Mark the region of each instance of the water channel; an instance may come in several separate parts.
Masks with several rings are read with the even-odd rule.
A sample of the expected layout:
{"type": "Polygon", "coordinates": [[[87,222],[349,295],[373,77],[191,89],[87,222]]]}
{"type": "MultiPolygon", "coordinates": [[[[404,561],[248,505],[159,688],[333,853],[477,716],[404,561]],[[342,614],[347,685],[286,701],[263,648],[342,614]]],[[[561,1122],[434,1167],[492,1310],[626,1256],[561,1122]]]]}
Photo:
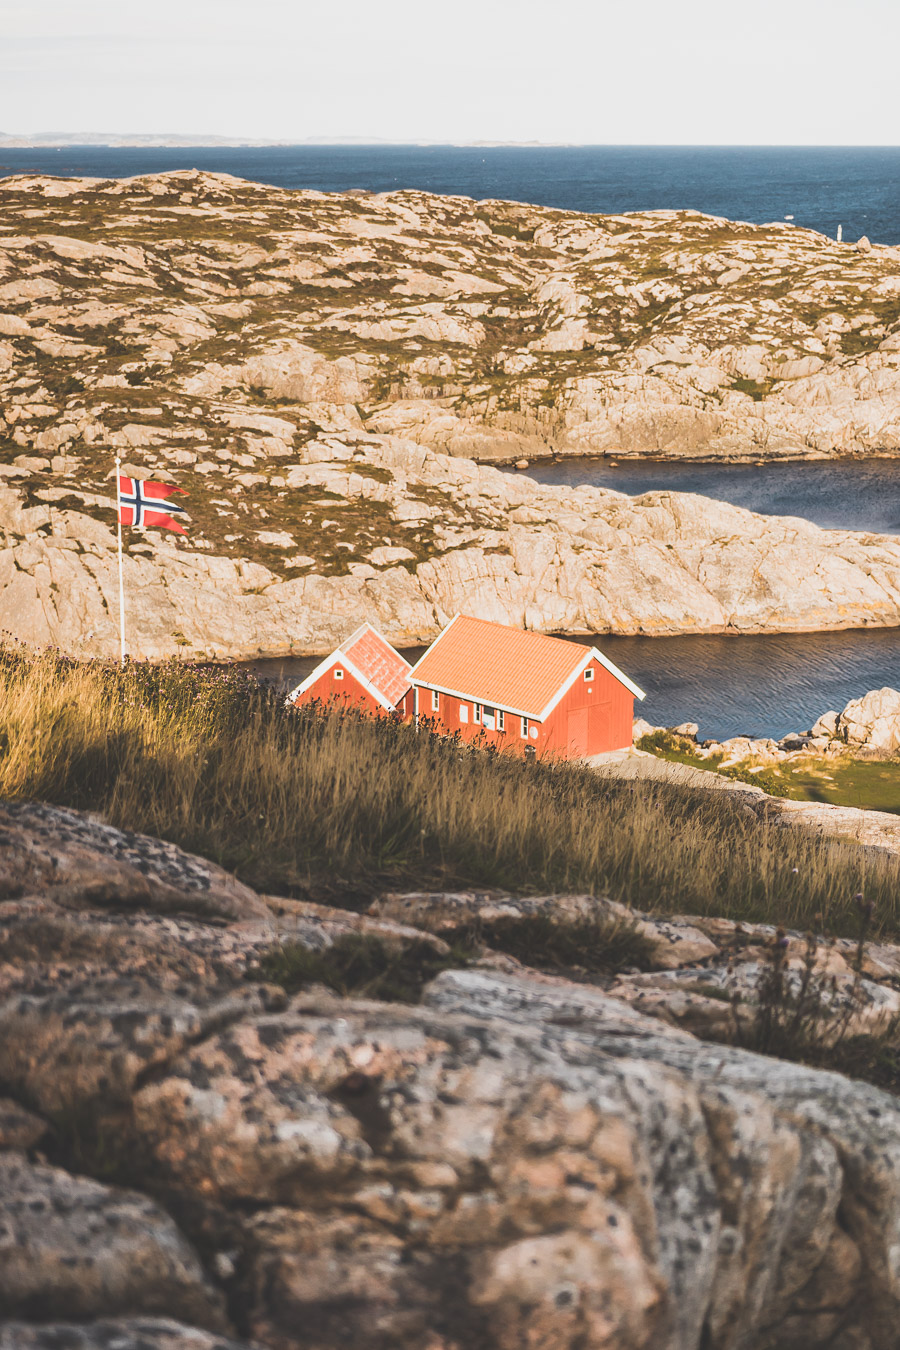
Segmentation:
{"type": "MultiPolygon", "coordinates": [[[[850,699],[882,686],[900,687],[900,629],[870,629],[823,633],[655,638],[612,636],[576,639],[592,641],[647,692],[638,712],[654,724],[674,725],[687,720],[699,722],[702,736],[720,738],[741,734],[778,736],[807,729],[822,711],[843,708],[850,699]]],[[[559,486],[589,483],[635,495],[657,489],[693,492],[767,514],[800,516],[822,527],[900,534],[900,458],[791,462],[760,467],[672,461],[618,461],[578,458],[533,464],[526,473],[538,481],[559,486]]],[[[316,664],[318,657],[257,662],[255,669],[286,687],[300,681],[316,664]]],[[[415,660],[423,648],[406,650],[407,659],[415,660]]]]}
{"type": "Polygon", "coordinates": [[[617,460],[581,456],[533,463],[523,476],[557,487],[590,484],[634,495],[656,490],[687,492],[717,499],[763,514],[802,517],[821,527],[900,534],[900,457],[778,462],[763,465],[655,460],[617,460]]]}

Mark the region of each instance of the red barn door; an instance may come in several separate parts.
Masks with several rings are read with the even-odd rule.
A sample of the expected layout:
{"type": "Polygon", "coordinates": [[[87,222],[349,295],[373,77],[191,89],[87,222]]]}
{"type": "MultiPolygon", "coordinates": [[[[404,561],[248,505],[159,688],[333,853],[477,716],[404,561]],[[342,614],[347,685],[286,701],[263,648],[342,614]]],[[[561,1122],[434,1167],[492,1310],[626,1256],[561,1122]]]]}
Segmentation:
{"type": "Polygon", "coordinates": [[[569,711],[567,721],[567,756],[572,757],[586,756],[589,752],[589,708],[585,707],[569,711]]]}

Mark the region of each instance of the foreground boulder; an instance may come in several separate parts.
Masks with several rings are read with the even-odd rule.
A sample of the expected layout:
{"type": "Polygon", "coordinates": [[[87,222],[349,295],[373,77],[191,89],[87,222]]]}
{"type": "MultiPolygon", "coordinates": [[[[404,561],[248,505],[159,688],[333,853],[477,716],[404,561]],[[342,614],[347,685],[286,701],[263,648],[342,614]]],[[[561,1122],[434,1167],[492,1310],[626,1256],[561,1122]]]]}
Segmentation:
{"type": "MultiPolygon", "coordinates": [[[[437,975],[418,1006],[343,997],[311,982],[294,994],[259,983],[259,963],[271,946],[321,954],[340,941],[431,942],[480,910],[487,923],[610,918],[609,903],[587,896],[523,899],[471,892],[386,896],[374,915],[340,915],[313,905],[256,899],[268,917],[232,919],[190,912],[157,914],[127,888],[120,911],[110,890],[97,909],[46,886],[0,905],[0,1350],[230,1350],[242,1344],[288,1350],[895,1350],[900,1312],[900,1101],[870,1086],[700,1039],[676,1023],[674,1004],[649,1017],[634,1005],[642,976],[623,974],[612,988],[539,973],[495,955],[437,975]]],[[[663,923],[640,917],[650,977],[713,979],[725,953],[759,955],[771,934],[706,918],[663,923]]],[[[866,979],[889,990],[900,953],[884,946],[867,956],[866,979]]],[[[48,849],[56,820],[61,846],[82,817],[43,808],[48,849]]],[[[849,970],[852,943],[829,946],[820,962],[849,970]]],[[[178,871],[191,861],[176,850],[169,860],[178,871]]]]}
{"type": "Polygon", "coordinates": [[[870,747],[875,750],[893,752],[900,748],[900,691],[886,687],[868,692],[862,698],[849,702],[837,719],[835,734],[850,745],[870,747]]]}
{"type": "Polygon", "coordinates": [[[3,1227],[0,1269],[0,1306],[7,1315],[45,1320],[60,1317],[81,1320],[127,1312],[172,1313],[217,1331],[224,1325],[223,1299],[206,1278],[200,1262],[171,1219],[147,1196],[115,1190],[59,1169],[30,1164],[22,1155],[0,1153],[0,1213],[3,1227]]]}

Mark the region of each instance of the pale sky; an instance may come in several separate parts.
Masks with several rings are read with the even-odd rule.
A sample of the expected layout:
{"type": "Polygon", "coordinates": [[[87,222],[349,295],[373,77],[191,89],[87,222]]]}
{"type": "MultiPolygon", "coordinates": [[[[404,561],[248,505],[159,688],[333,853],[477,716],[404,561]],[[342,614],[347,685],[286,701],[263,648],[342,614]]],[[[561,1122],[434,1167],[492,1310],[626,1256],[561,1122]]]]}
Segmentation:
{"type": "Polygon", "coordinates": [[[0,0],[0,134],[48,132],[190,133],[281,139],[358,136],[401,141],[537,140],[582,143],[900,144],[900,106],[896,71],[900,41],[900,0],[614,0],[346,0],[0,0]]]}

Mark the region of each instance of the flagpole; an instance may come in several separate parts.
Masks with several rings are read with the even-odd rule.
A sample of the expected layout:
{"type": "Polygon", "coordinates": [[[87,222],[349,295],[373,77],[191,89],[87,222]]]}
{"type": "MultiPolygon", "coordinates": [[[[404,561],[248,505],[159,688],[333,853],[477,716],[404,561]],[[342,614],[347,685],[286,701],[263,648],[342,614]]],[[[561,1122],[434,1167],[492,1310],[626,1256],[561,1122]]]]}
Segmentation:
{"type": "Polygon", "coordinates": [[[118,571],[120,622],[120,661],[123,668],[125,664],[125,621],[124,598],[123,563],[122,532],[121,488],[121,460],[117,455],[116,460],[116,483],[118,534],[118,571]]]}

